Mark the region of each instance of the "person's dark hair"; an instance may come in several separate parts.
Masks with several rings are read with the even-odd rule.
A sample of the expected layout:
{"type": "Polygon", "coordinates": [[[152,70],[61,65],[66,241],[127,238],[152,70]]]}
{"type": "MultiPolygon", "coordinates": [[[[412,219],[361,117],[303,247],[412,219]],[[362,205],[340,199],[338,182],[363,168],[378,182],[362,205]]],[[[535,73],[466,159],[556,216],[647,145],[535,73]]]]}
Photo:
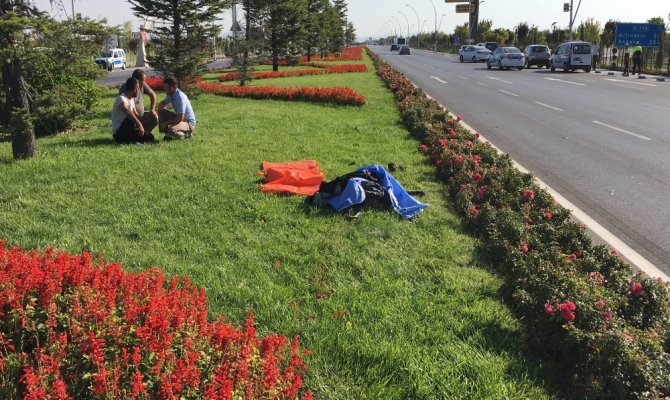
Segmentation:
{"type": "Polygon", "coordinates": [[[176,87],[177,85],[177,80],[173,77],[170,76],[170,77],[165,78],[163,83],[171,86],[176,87]]]}
{"type": "Polygon", "coordinates": [[[138,86],[139,83],[138,80],[132,77],[130,78],[128,78],[126,82],[126,92],[138,86]]]}
{"type": "Polygon", "coordinates": [[[132,78],[134,78],[138,80],[139,81],[143,81],[145,77],[145,75],[144,71],[140,69],[135,69],[132,74],[132,78]]]}

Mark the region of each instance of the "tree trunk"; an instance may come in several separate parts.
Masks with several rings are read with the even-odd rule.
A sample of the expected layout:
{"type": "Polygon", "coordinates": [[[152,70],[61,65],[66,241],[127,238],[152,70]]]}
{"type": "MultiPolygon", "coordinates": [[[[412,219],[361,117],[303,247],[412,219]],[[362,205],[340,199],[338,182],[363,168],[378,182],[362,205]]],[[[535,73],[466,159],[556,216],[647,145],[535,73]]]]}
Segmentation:
{"type": "Polygon", "coordinates": [[[30,106],[28,93],[22,75],[21,60],[15,56],[12,59],[4,63],[2,71],[5,88],[7,104],[7,108],[10,113],[10,125],[13,155],[14,159],[24,159],[33,157],[36,152],[36,145],[33,125],[30,116],[30,106]]]}
{"type": "Polygon", "coordinates": [[[311,58],[312,48],[311,43],[308,43],[307,48],[307,53],[308,53],[307,57],[307,61],[310,62],[311,62],[311,58]]]}

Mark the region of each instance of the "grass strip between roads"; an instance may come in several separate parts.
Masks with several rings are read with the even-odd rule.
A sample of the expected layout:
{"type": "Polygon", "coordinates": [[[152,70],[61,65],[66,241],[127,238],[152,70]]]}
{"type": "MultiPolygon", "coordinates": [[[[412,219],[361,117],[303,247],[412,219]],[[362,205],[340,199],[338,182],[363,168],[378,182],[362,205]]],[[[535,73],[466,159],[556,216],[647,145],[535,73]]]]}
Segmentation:
{"type": "Polygon", "coordinates": [[[258,333],[301,334],[301,344],[315,353],[305,360],[310,368],[305,382],[318,399],[548,399],[555,395],[542,364],[528,356],[524,329],[501,300],[501,279],[484,268],[473,239],[463,232],[462,224],[446,203],[443,186],[435,177],[434,170],[416,150],[417,144],[401,125],[394,97],[375,73],[371,59],[363,57],[369,72],[262,80],[280,86],[348,86],[366,96],[365,107],[224,98],[205,94],[192,101],[199,122],[193,140],[141,146],[115,146],[109,131],[109,111],[115,96],[112,90],[81,129],[73,133],[38,139],[39,156],[29,161],[12,162],[9,141],[0,142],[0,238],[29,249],[50,247],[77,252],[88,249],[135,271],[158,265],[169,275],[189,275],[195,285],[207,288],[211,314],[224,314],[229,321],[242,322],[249,310],[255,313],[258,333]],[[429,208],[411,223],[388,211],[367,211],[357,219],[303,204],[303,198],[260,194],[257,172],[261,161],[285,161],[315,158],[330,180],[365,164],[394,162],[406,168],[394,175],[408,189],[423,189],[429,208]]]}

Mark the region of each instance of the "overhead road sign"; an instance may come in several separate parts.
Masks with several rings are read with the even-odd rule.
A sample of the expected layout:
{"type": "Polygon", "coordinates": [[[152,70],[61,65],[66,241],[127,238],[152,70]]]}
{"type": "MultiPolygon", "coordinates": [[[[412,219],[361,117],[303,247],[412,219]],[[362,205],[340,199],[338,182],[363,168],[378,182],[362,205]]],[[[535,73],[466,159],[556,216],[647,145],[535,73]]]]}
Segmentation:
{"type": "Polygon", "coordinates": [[[658,48],[661,40],[665,31],[665,26],[661,24],[635,23],[617,23],[615,37],[615,44],[617,47],[628,46],[635,46],[639,41],[639,45],[643,47],[654,48],[658,48]]]}
{"type": "Polygon", "coordinates": [[[473,13],[474,11],[474,6],[471,4],[456,4],[456,13],[473,13]]]}

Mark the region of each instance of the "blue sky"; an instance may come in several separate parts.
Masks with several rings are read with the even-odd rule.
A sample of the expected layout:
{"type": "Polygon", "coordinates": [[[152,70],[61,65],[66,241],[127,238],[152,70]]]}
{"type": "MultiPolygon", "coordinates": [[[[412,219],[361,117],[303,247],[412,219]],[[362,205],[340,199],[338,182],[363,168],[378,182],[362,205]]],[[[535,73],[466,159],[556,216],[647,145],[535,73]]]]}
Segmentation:
{"type": "MultiPolygon", "coordinates": [[[[411,5],[417,12],[424,31],[433,31],[435,23],[435,13],[430,0],[349,0],[349,17],[353,21],[359,37],[387,35],[391,29],[387,22],[393,18],[399,22],[390,22],[402,25],[403,33],[407,31],[407,22],[401,12],[407,16],[412,34],[417,32],[417,16],[407,4],[411,5]]],[[[563,2],[568,0],[484,0],[480,8],[480,19],[492,19],[494,27],[502,27],[511,28],[520,22],[524,21],[548,30],[553,22],[557,22],[557,26],[567,27],[569,20],[569,13],[563,13],[563,2]]],[[[667,23],[670,10],[670,0],[583,0],[575,24],[591,16],[603,23],[609,19],[619,20],[623,22],[643,22],[652,17],[662,16],[667,23]]],[[[125,21],[132,21],[136,29],[141,21],[132,14],[129,3],[124,0],[74,0],[75,11],[92,18],[107,18],[111,24],[121,24],[125,21]]],[[[455,3],[445,4],[443,0],[432,0],[437,10],[438,23],[442,20],[440,31],[453,32],[455,25],[468,21],[467,14],[455,14],[455,3]]],[[[222,23],[225,31],[231,28],[230,12],[222,15],[222,23]]],[[[49,0],[35,0],[36,5],[44,10],[51,11],[49,0]]],[[[70,14],[72,0],[58,0],[63,2],[70,14]]],[[[579,0],[575,0],[576,7],[579,0]]]]}

